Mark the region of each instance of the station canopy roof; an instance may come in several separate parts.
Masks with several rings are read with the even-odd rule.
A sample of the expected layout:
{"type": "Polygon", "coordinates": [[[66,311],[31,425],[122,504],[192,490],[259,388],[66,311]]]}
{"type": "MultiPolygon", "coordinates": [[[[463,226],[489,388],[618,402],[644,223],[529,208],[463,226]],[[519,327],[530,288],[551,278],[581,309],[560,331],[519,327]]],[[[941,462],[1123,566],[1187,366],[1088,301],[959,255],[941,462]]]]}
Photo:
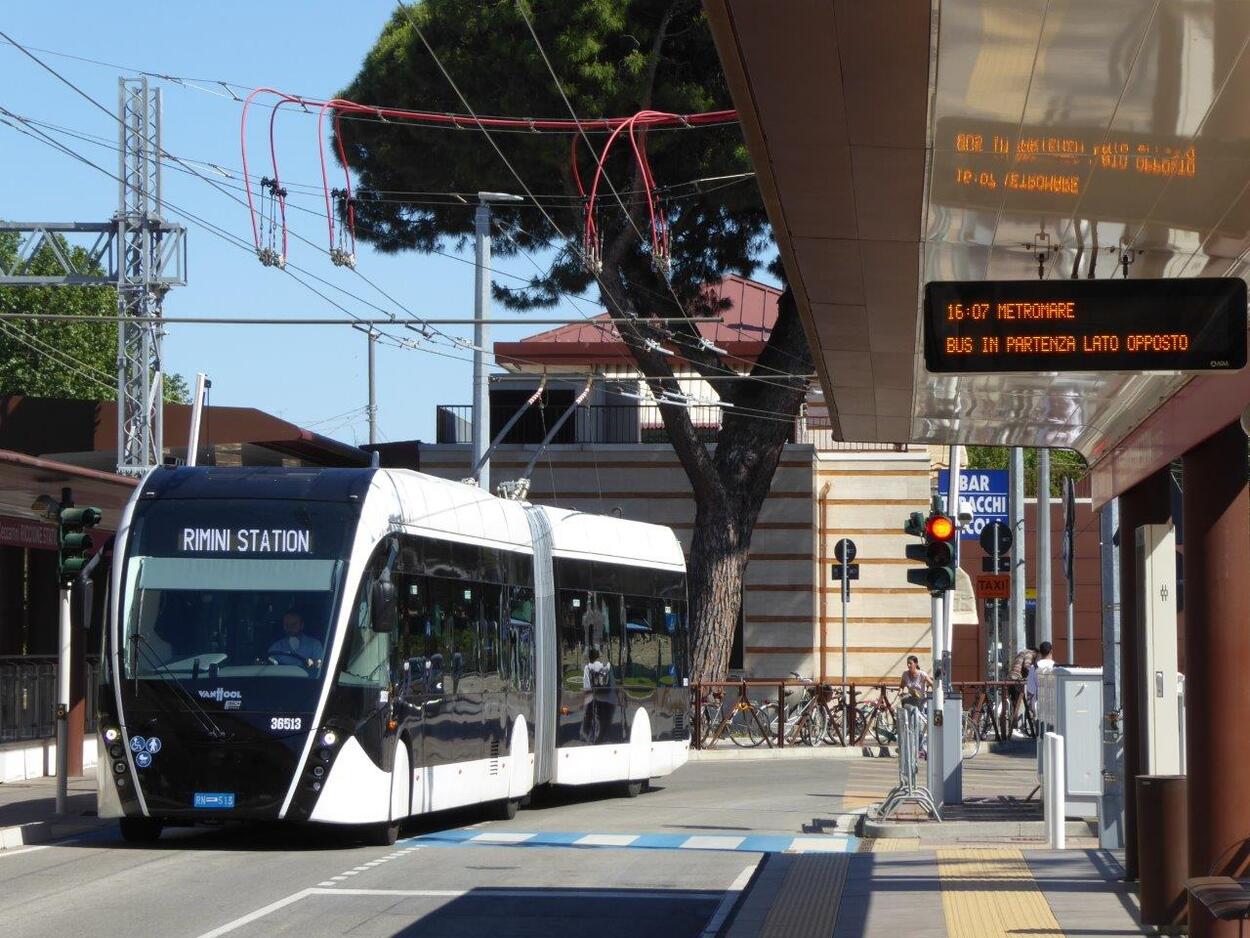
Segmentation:
{"type": "Polygon", "coordinates": [[[705,0],[705,6],[777,240],[813,348],[836,435],[846,440],[1072,447],[1104,470],[1103,495],[1113,494],[1237,417],[1250,396],[1247,374],[1107,373],[930,375],[924,367],[920,313],[924,284],[934,280],[1036,280],[1041,253],[1045,278],[1122,277],[1121,256],[1128,253],[1130,278],[1246,276],[1250,240],[1250,4],[1241,0],[892,0],[815,0],[805,3],[705,0]]]}

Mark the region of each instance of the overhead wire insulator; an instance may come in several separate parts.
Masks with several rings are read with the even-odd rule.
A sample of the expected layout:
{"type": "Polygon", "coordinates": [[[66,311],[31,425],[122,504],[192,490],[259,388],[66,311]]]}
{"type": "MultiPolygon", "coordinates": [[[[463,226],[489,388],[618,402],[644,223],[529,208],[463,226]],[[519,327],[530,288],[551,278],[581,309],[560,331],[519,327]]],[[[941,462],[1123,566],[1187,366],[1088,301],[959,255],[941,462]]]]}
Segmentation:
{"type": "Polygon", "coordinates": [[[336,242],[330,247],[329,255],[333,265],[356,269],[357,259],[354,250],[354,238],[349,237],[351,228],[350,219],[354,218],[354,201],[345,189],[331,189],[331,195],[335,202],[336,211],[345,223],[337,227],[336,242]]]}
{"type": "Polygon", "coordinates": [[[728,355],[727,351],[717,346],[705,337],[699,336],[699,346],[701,350],[720,355],[728,355]]]}
{"type": "Polygon", "coordinates": [[[262,204],[260,216],[259,245],[257,249],[257,255],[262,265],[283,269],[286,261],[285,255],[278,247],[279,215],[282,209],[280,204],[287,194],[286,189],[279,186],[276,180],[268,177],[262,177],[260,184],[262,192],[262,204]]]}

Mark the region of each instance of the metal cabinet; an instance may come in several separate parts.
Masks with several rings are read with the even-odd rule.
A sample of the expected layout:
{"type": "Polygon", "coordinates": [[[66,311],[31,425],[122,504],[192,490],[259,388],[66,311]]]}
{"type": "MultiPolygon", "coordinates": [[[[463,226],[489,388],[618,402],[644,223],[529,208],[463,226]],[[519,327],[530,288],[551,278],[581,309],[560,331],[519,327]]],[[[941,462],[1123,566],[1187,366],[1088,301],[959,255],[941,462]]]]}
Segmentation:
{"type": "MultiPolygon", "coordinates": [[[[1096,817],[1101,793],[1102,668],[1070,668],[1058,666],[1039,675],[1038,717],[1049,729],[1064,737],[1066,762],[1065,779],[1066,814],[1070,817],[1096,817]]],[[[1039,760],[1042,747],[1039,740],[1039,760]]]]}

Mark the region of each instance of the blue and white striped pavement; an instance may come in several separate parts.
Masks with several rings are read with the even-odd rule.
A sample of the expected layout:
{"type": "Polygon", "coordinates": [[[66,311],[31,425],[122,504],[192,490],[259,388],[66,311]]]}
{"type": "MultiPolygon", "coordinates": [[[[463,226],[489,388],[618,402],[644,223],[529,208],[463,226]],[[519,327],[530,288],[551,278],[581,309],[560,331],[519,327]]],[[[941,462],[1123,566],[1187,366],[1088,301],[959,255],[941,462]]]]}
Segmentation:
{"type": "Polygon", "coordinates": [[[552,847],[727,851],[773,853],[841,853],[856,852],[859,838],[844,833],[813,836],[646,833],[605,833],[560,831],[548,832],[483,831],[469,827],[415,836],[402,841],[408,845],[430,847],[455,847],[478,846],[501,847],[552,847]]]}

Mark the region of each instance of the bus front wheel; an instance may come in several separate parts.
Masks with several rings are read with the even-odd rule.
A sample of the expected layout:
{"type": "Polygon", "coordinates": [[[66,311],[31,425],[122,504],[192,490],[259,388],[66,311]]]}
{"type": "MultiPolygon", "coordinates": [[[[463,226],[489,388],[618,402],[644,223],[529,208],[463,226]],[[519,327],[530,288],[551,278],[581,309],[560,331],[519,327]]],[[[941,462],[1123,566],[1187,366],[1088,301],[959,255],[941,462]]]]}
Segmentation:
{"type": "Polygon", "coordinates": [[[157,819],[147,818],[126,817],[120,819],[119,825],[121,834],[124,840],[129,843],[151,843],[158,840],[163,830],[163,822],[157,819]]]}
{"type": "Polygon", "coordinates": [[[366,827],[364,834],[364,839],[370,846],[392,846],[397,842],[400,826],[399,821],[393,822],[384,822],[366,827]]]}

